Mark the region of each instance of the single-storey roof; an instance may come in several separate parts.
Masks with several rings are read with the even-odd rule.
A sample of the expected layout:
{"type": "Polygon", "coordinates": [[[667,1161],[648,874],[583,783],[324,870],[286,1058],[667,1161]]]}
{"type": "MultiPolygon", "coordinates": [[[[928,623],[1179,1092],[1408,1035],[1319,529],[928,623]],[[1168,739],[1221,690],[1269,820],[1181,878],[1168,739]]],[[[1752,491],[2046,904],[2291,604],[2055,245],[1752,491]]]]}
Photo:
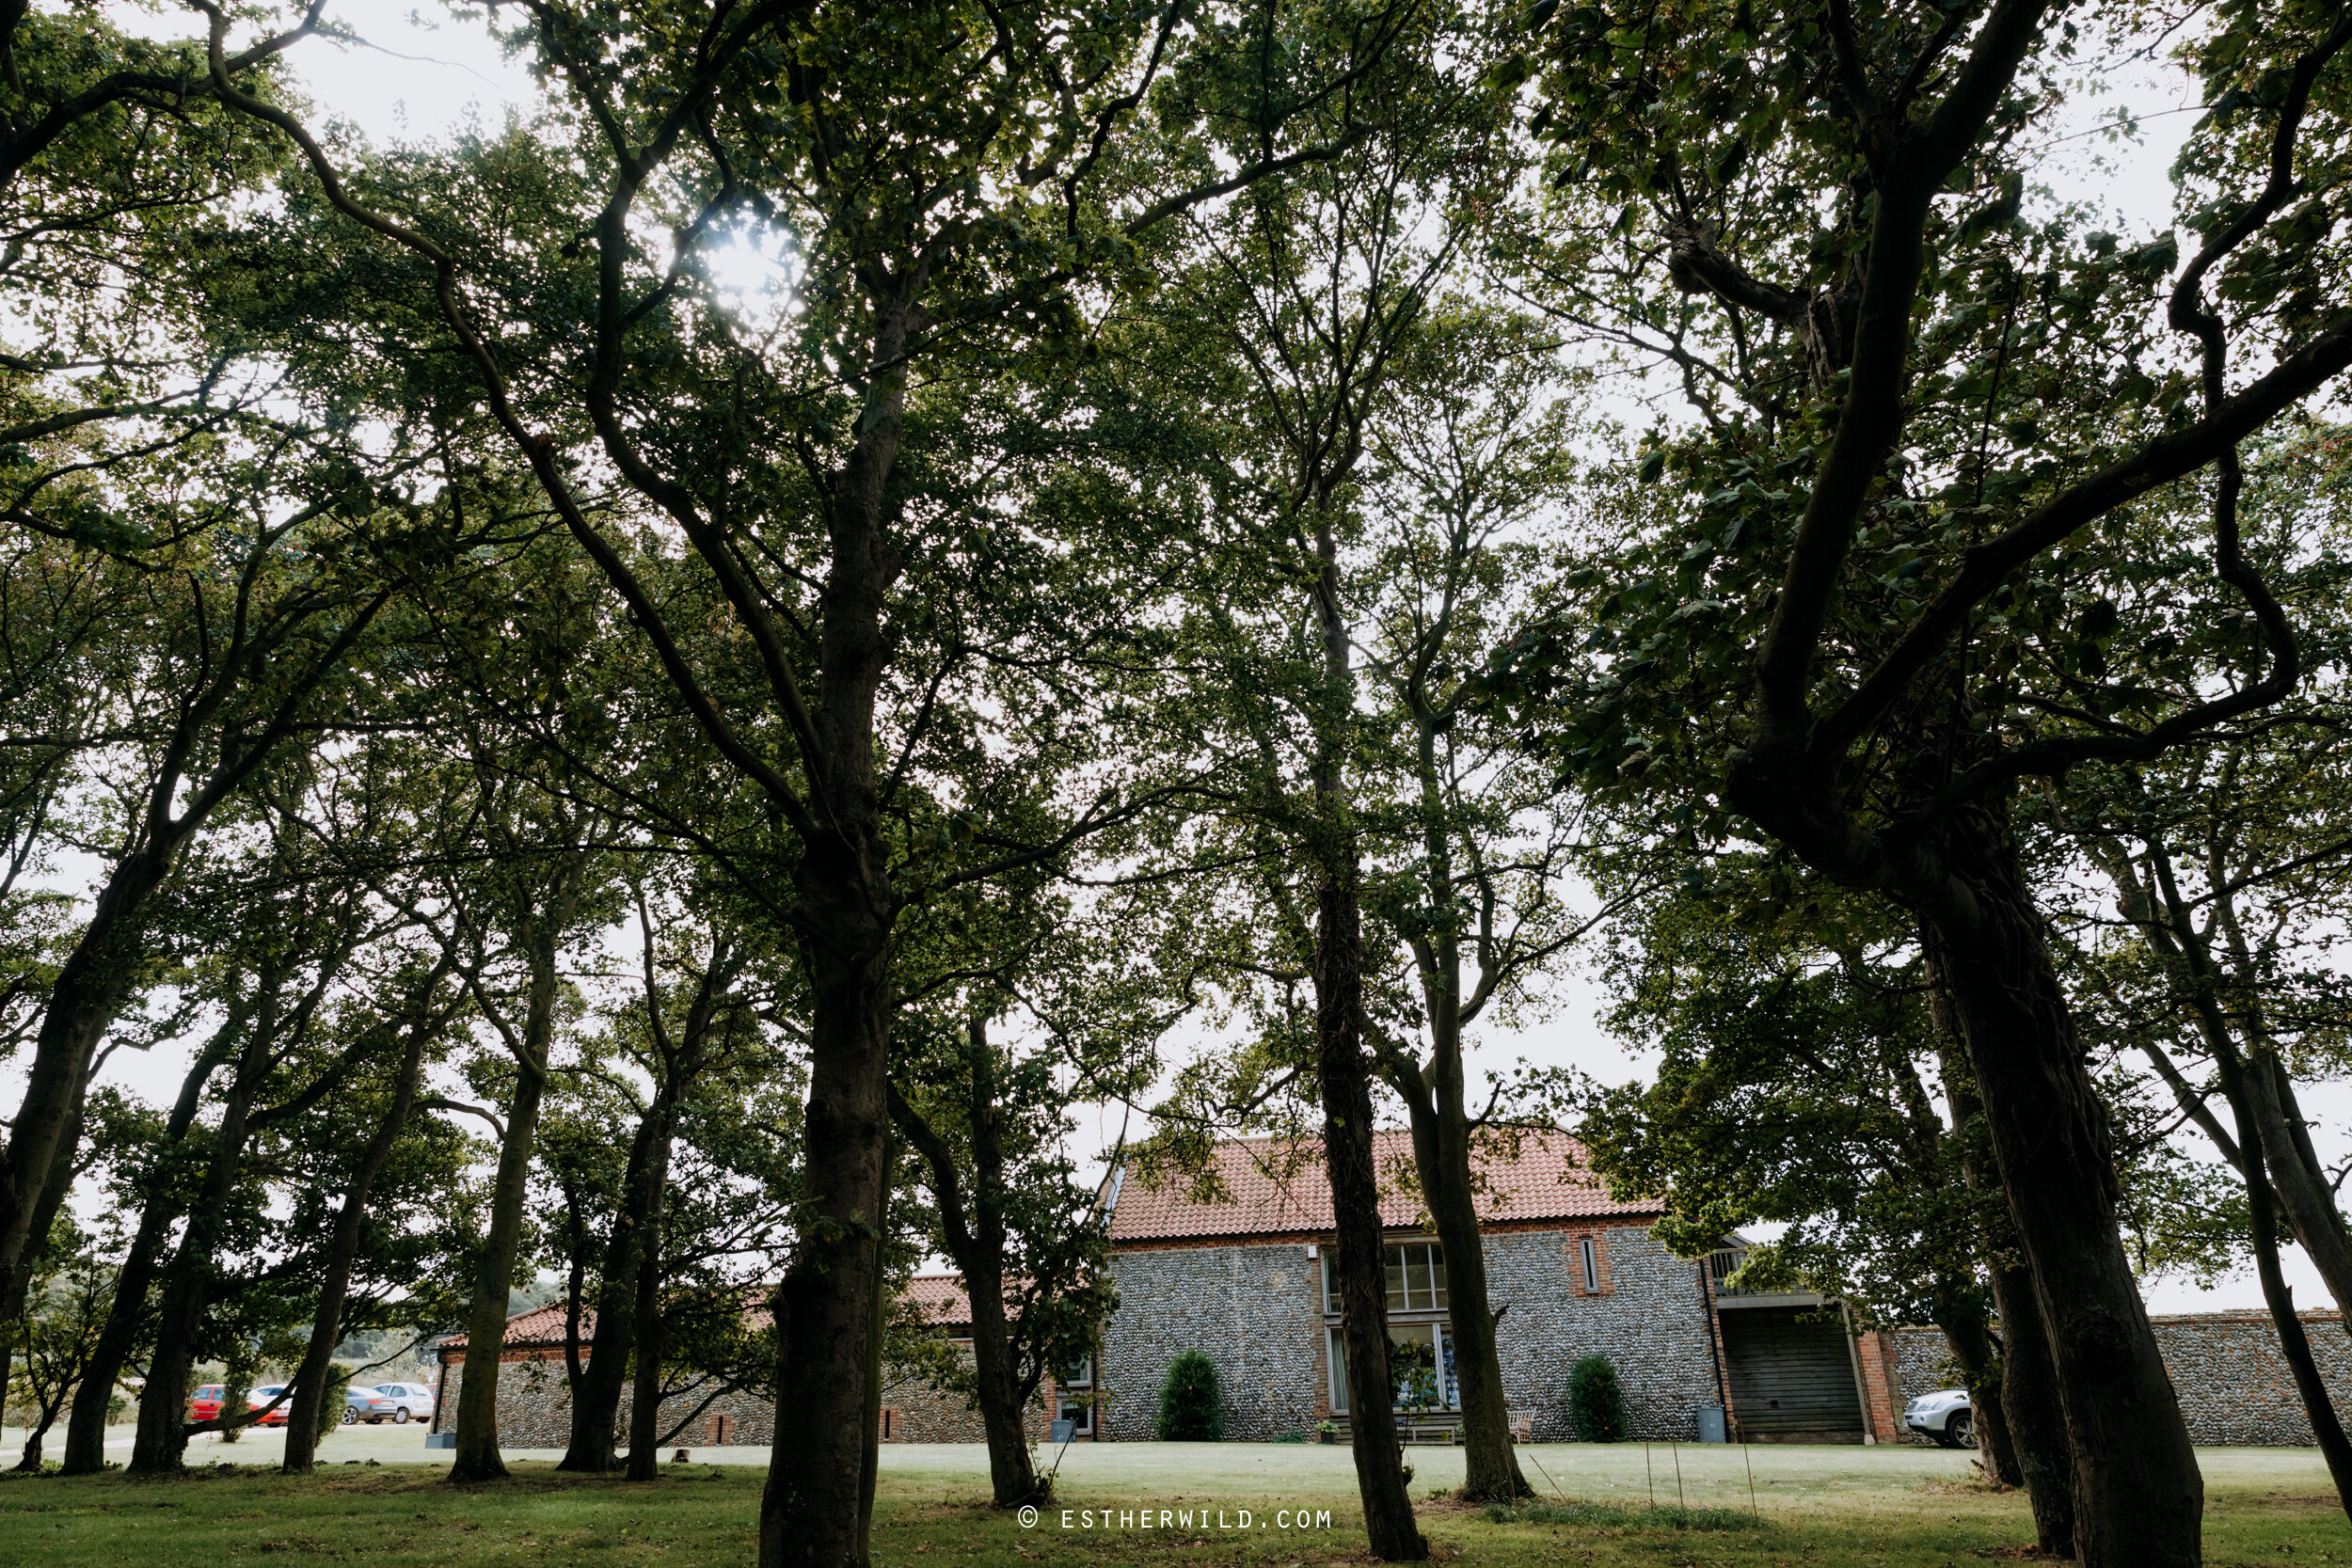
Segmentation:
{"type": "MultiPolygon", "coordinates": [[[[914,1275],[903,1296],[920,1307],[927,1321],[947,1326],[967,1325],[972,1316],[960,1275],[914,1275]]],[[[561,1346],[565,1342],[566,1306],[560,1301],[521,1312],[508,1320],[503,1340],[506,1347],[561,1346]]],[[[764,1300],[746,1305],[745,1321],[754,1328],[764,1327],[770,1322],[770,1311],[764,1300]]],[[[583,1350],[595,1337],[596,1312],[583,1305],[579,1332],[583,1350]]],[[[469,1342],[468,1336],[461,1332],[439,1340],[440,1349],[463,1350],[469,1342]]]]}
{"type": "MultiPolygon", "coordinates": [[[[1118,1170],[1104,1185],[1112,1245],[1187,1239],[1283,1235],[1326,1236],[1335,1224],[1320,1139],[1268,1138],[1223,1143],[1215,1150],[1216,1170],[1231,1201],[1197,1202],[1180,1182],[1148,1190],[1118,1170]]],[[[1615,1216],[1655,1216],[1664,1212],[1658,1201],[1618,1201],[1588,1168],[1581,1144],[1562,1132],[1525,1134],[1513,1159],[1504,1146],[1473,1160],[1474,1174],[1482,1180],[1476,1205],[1482,1223],[1494,1224],[1615,1216]]],[[[1381,1216],[1386,1228],[1407,1228],[1421,1222],[1422,1200],[1400,1184],[1394,1173],[1413,1159],[1409,1132],[1394,1129],[1375,1133],[1375,1158],[1382,1187],[1381,1216]]]]}

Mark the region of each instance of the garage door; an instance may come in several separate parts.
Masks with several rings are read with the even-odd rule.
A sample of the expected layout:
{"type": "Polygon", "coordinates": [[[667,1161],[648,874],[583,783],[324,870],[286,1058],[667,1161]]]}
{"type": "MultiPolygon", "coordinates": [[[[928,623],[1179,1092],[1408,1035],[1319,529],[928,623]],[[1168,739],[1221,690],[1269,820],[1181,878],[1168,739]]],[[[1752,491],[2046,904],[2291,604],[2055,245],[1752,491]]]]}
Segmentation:
{"type": "Polygon", "coordinates": [[[1806,1308],[1758,1307],[1723,1311],[1721,1322],[1735,1415],[1740,1426],[1751,1432],[1799,1431],[1860,1431],[1863,1425],[1849,1340],[1837,1318],[1804,1323],[1806,1308]]]}

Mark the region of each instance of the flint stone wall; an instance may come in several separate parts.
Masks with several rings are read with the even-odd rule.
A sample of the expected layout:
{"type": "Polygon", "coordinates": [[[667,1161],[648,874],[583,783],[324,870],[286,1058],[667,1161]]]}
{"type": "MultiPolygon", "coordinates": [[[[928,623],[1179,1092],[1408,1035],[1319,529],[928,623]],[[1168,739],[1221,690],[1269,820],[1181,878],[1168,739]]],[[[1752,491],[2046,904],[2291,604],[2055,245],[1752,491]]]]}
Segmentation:
{"type": "MultiPolygon", "coordinates": [[[[1498,1231],[1484,1238],[1491,1308],[1505,1308],[1496,1331],[1508,1406],[1531,1414],[1537,1441],[1571,1440],[1566,1394],[1569,1368],[1585,1354],[1606,1353],[1616,1364],[1638,1440],[1696,1440],[1698,1406],[1720,1401],[1712,1341],[1695,1264],[1670,1257],[1645,1227],[1498,1231]],[[1605,1235],[1608,1289],[1587,1295],[1579,1287],[1572,1235],[1605,1235]]],[[[1104,1402],[1099,1433],[1104,1440],[1148,1440],[1155,1435],[1158,1392],[1171,1360],[1184,1350],[1203,1351],[1216,1367],[1227,1407],[1226,1438],[1264,1441],[1281,1433],[1309,1431],[1328,1414],[1320,1267],[1298,1243],[1122,1249],[1110,1259],[1121,1304],[1105,1327],[1102,1356],[1104,1402]]]]}
{"type": "MultiPolygon", "coordinates": [[[[552,1356],[511,1357],[501,1364],[497,1436],[501,1447],[511,1449],[562,1449],[569,1445],[571,1404],[561,1352],[552,1356]]],[[[985,1438],[977,1408],[968,1395],[934,1389],[914,1375],[886,1369],[882,1398],[891,1442],[979,1443],[985,1438]]],[[[737,1391],[718,1398],[697,1413],[703,1395],[693,1391],[663,1400],[661,1432],[692,1416],[686,1428],[663,1447],[769,1446],[773,1440],[775,1409],[772,1401],[755,1392],[737,1391]]],[[[466,1364],[449,1364],[433,1432],[453,1431],[466,1364]]],[[[625,1448],[633,1406],[631,1391],[623,1389],[616,1424],[625,1448]]],[[[1027,1415],[1031,1437],[1042,1437],[1045,1420],[1041,1395],[1027,1415]]]]}
{"type": "MultiPolygon", "coordinates": [[[[2156,1316],[2150,1321],[2194,1443],[2203,1446],[2311,1447],[2316,1442],[2267,1312],[2253,1311],[2156,1316]]],[[[2301,1314],[2313,1354],[2340,1413],[2352,1409],[2352,1339],[2335,1313],[2316,1310],[2301,1314]]],[[[1949,1386],[1936,1372],[1950,1352],[1941,1333],[1930,1328],[1906,1328],[1897,1332],[1903,1401],[1949,1386]]]]}

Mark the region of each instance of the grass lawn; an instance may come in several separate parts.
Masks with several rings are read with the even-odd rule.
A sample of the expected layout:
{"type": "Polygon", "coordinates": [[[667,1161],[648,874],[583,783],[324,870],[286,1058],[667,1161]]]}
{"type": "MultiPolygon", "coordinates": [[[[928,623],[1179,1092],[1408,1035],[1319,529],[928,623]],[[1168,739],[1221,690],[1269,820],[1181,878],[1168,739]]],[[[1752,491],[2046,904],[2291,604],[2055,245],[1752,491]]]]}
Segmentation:
{"type": "MultiPolygon", "coordinates": [[[[337,1433],[318,1476],[294,1481],[253,1465],[268,1456],[255,1441],[195,1449],[191,1458],[219,1465],[170,1482],[8,1476],[0,1481],[0,1564],[110,1568],[293,1555],[376,1565],[572,1563],[678,1567],[748,1564],[764,1455],[748,1449],[702,1450],[730,1462],[671,1465],[651,1486],[557,1476],[544,1460],[520,1460],[512,1482],[456,1491],[443,1484],[413,1428],[337,1433]]],[[[1972,1487],[1962,1455],[1922,1449],[1547,1447],[1523,1449],[1531,1479],[1556,1491],[1549,1519],[1500,1523],[1438,1496],[1460,1481],[1458,1450],[1409,1449],[1422,1524],[1442,1560],[1489,1564],[1746,1565],[1750,1568],[1942,1568],[2011,1560],[2031,1530],[2023,1497],[1972,1487]],[[1724,1525],[1747,1519],[1746,1528],[1676,1528],[1675,1521],[1724,1525]]],[[[875,1560],[902,1568],[990,1563],[1181,1565],[1243,1563],[1308,1567],[1365,1561],[1346,1449],[1298,1445],[1073,1445],[1063,1457],[1058,1502],[1029,1528],[985,1507],[985,1459],[975,1446],[895,1446],[884,1449],[875,1560]]],[[[2201,1449],[2207,1483],[2206,1562],[2213,1565],[2352,1562],[2352,1536],[2314,1451],[2290,1449],[2201,1449]]]]}

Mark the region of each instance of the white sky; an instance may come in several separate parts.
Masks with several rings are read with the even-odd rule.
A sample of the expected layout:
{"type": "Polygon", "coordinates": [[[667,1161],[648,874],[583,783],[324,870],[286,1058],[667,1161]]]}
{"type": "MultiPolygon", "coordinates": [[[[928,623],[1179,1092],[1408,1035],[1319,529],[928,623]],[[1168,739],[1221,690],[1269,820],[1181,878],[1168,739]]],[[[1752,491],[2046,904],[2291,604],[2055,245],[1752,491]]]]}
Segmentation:
{"type": "MultiPolygon", "coordinates": [[[[491,126],[532,92],[527,71],[502,58],[478,24],[443,19],[438,26],[418,24],[419,9],[402,0],[358,0],[335,7],[332,14],[365,34],[373,50],[311,40],[296,47],[290,58],[323,112],[350,121],[377,142],[430,140],[475,115],[491,126]]],[[[2142,146],[2118,148],[2094,135],[2055,147],[2044,177],[2062,198],[2099,199],[2132,228],[2143,228],[2169,211],[2167,166],[2196,116],[2177,113],[2147,120],[2142,146]]],[[[1487,1029],[1472,1067],[1506,1067],[1517,1057],[1577,1067],[1607,1081],[1645,1075],[1652,1064],[1628,1053],[1595,1022],[1600,995],[1589,982],[1571,973],[1556,980],[1549,1021],[1524,1033],[1487,1029]]],[[[2249,1271],[2207,1291],[2182,1278],[2149,1281],[2145,1291],[2152,1311],[2260,1307],[2260,1297],[2249,1271]]],[[[184,1054],[164,1050],[149,1054],[118,1053],[105,1076],[153,1101],[168,1101],[184,1066],[184,1054]]],[[[2115,95],[2149,114],[2181,105],[2179,84],[2157,85],[2145,71],[2128,71],[2109,79],[2115,95]]],[[[2332,1091],[2312,1097],[2327,1124],[2323,1150],[2341,1145],[2347,1095],[2332,1091]]],[[[2324,1305],[2328,1298],[2300,1253],[2291,1253],[2289,1273],[2303,1305],[2324,1305]]],[[[1119,1135],[1122,1112],[1112,1106],[1080,1129],[1079,1139],[1101,1150],[1119,1135]]],[[[178,18],[166,16],[163,24],[178,31],[178,18]]]]}

